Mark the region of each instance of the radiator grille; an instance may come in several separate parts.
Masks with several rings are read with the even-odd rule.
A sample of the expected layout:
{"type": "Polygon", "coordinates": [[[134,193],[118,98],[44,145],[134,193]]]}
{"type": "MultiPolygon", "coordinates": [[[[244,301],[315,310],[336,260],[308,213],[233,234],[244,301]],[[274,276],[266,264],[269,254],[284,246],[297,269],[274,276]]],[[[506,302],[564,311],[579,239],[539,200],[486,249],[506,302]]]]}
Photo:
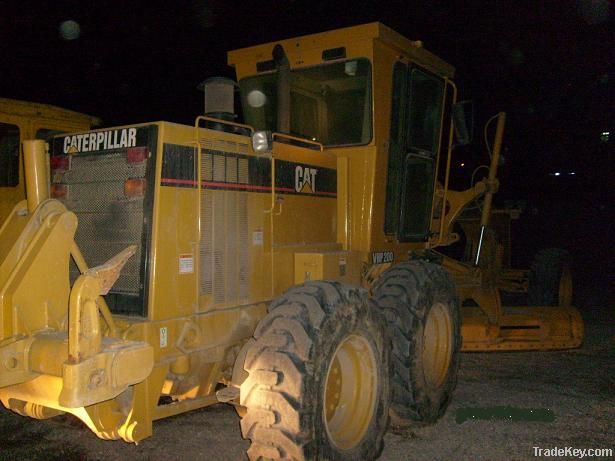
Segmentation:
{"type": "MultiPolygon", "coordinates": [[[[200,294],[209,296],[213,305],[233,305],[249,300],[249,282],[248,217],[248,193],[241,191],[218,190],[201,188],[201,231],[200,254],[200,294]]],[[[218,150],[201,150],[201,180],[228,183],[248,183],[248,159],[237,156],[231,153],[218,150]]],[[[214,142],[215,147],[222,147],[219,140],[214,142]]]]}
{"type": "MultiPolygon", "coordinates": [[[[75,238],[90,268],[102,264],[130,245],[137,245],[137,253],[128,260],[111,292],[132,295],[139,295],[141,286],[142,239],[144,224],[143,197],[127,199],[124,194],[124,182],[130,178],[144,178],[146,169],[147,161],[137,164],[127,164],[125,152],[115,152],[108,154],[100,154],[84,156],[74,155],[71,160],[71,169],[62,176],[61,183],[69,186],[68,198],[64,202],[68,209],[74,212],[80,218],[75,238]]],[[[71,263],[71,283],[80,275],[76,265],[71,263]]]]}

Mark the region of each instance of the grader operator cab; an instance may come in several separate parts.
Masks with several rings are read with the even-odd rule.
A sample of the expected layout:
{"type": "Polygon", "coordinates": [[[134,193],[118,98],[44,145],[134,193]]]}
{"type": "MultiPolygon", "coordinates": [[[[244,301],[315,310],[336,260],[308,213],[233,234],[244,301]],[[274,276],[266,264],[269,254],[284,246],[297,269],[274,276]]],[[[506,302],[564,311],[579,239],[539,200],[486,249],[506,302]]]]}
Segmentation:
{"type": "Polygon", "coordinates": [[[385,26],[374,23],[229,52],[229,63],[236,69],[246,125],[232,121],[232,86],[219,79],[205,83],[206,113],[191,126],[156,122],[56,136],[50,144],[52,184],[48,199],[43,142],[27,142],[28,199],[16,206],[0,233],[0,399],[7,408],[38,419],[69,412],[83,420],[99,437],[137,442],[151,435],[153,420],[223,401],[237,406],[243,435],[251,440],[250,459],[374,459],[379,452],[389,412],[395,421],[435,421],[445,410],[455,384],[460,348],[469,350],[565,348],[579,345],[583,333],[577,310],[569,306],[502,308],[497,288],[504,282],[523,288],[523,274],[506,277],[497,264],[498,251],[488,227],[504,121],[500,116],[489,177],[465,192],[449,190],[454,129],[465,139],[451,66],[385,26]],[[466,206],[481,197],[485,200],[476,228],[476,263],[455,261],[432,250],[457,240],[451,228],[466,206]]]}

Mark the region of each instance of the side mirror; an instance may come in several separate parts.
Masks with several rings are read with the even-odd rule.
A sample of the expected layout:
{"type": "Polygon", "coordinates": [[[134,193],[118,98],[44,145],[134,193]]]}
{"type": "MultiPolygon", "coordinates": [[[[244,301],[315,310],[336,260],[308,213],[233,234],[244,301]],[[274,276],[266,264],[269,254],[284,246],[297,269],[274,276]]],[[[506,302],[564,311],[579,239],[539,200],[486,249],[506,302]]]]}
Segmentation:
{"type": "Polygon", "coordinates": [[[462,101],[454,104],[452,109],[453,119],[457,142],[457,145],[468,145],[472,141],[473,135],[473,105],[472,101],[462,101]]]}

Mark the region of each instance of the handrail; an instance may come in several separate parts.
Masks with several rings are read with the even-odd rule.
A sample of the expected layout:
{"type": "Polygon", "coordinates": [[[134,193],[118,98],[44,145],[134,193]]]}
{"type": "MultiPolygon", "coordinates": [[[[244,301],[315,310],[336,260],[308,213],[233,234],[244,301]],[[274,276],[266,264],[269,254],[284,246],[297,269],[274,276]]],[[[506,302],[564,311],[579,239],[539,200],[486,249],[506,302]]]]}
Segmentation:
{"type": "Polygon", "coordinates": [[[202,120],[216,123],[220,123],[225,124],[231,126],[249,130],[252,135],[255,131],[252,126],[235,122],[229,121],[208,116],[198,115],[195,120],[195,128],[199,129],[199,122],[202,120]]]}
{"type": "Polygon", "coordinates": [[[275,132],[271,134],[274,141],[276,137],[290,140],[300,142],[306,144],[313,145],[319,148],[320,153],[324,150],[324,146],[319,142],[287,134],[283,133],[275,132]]]}
{"type": "MultiPolygon", "coordinates": [[[[448,194],[451,164],[453,146],[454,122],[450,124],[449,131],[449,138],[447,154],[445,181],[442,200],[442,206],[440,214],[440,227],[438,237],[438,245],[442,244],[444,240],[444,233],[447,195],[448,194]]],[[[446,83],[451,85],[453,91],[452,106],[457,102],[457,88],[454,82],[446,77],[446,83]]]]}

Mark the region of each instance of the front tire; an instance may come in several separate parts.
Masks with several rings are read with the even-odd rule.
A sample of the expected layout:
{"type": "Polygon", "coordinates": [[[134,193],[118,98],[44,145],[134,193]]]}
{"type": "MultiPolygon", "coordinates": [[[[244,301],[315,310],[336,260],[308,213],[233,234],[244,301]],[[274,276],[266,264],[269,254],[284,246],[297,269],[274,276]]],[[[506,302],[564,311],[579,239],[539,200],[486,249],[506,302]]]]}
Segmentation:
{"type": "Polygon", "coordinates": [[[256,341],[247,354],[244,366],[249,375],[241,386],[241,404],[247,408],[247,413],[241,422],[242,434],[253,441],[248,453],[249,459],[342,460],[374,460],[381,451],[383,437],[386,427],[389,399],[389,350],[385,338],[385,325],[378,310],[370,307],[362,290],[348,287],[336,282],[312,282],[292,288],[271,305],[269,314],[261,321],[255,333],[256,341]]]}
{"type": "Polygon", "coordinates": [[[412,260],[394,266],[383,273],[372,289],[373,299],[385,311],[389,334],[392,339],[392,385],[391,422],[396,425],[406,425],[416,422],[433,423],[445,412],[456,384],[461,342],[459,309],[454,285],[450,276],[441,266],[420,260],[412,260]]]}

